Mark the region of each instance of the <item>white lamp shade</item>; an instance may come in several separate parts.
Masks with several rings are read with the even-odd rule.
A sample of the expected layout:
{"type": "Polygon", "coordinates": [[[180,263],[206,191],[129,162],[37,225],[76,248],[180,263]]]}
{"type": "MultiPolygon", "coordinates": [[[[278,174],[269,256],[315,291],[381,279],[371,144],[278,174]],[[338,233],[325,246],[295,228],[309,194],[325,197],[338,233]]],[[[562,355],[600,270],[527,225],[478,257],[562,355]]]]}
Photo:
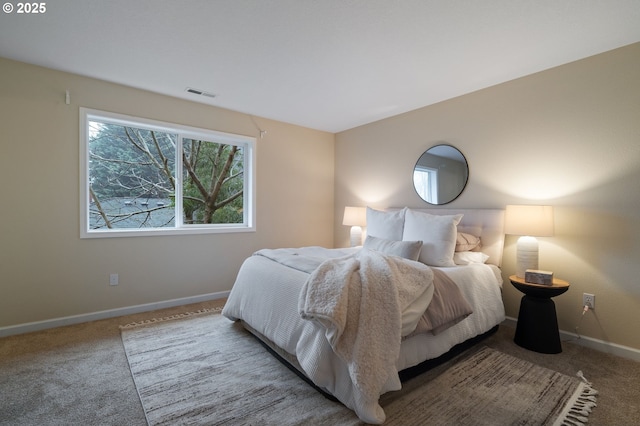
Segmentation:
{"type": "Polygon", "coordinates": [[[505,234],[540,237],[553,236],[554,230],[553,207],[549,206],[515,205],[507,205],[505,212],[505,234]]]}
{"type": "Polygon", "coordinates": [[[343,225],[352,226],[358,226],[362,227],[366,226],[366,207],[351,207],[347,206],[345,209],[343,219],[343,225]]]}

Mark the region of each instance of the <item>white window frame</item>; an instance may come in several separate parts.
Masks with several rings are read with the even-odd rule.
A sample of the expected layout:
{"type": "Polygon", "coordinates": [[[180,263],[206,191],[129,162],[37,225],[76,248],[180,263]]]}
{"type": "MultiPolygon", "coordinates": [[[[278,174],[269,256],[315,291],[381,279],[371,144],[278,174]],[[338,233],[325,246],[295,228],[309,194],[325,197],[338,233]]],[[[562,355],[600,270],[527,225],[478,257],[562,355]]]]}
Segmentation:
{"type": "Polygon", "coordinates": [[[247,136],[227,133],[206,129],[159,121],[80,107],[80,238],[100,238],[169,235],[185,235],[219,233],[255,232],[256,192],[255,168],[256,138],[247,136]],[[92,120],[145,129],[177,134],[175,179],[176,179],[175,227],[167,228],[90,229],[89,228],[90,197],[89,192],[89,124],[92,120]],[[223,224],[184,224],[182,209],[182,187],[182,160],[181,156],[183,139],[197,139],[226,144],[242,146],[244,150],[243,215],[243,223],[223,224]]]}
{"type": "Polygon", "coordinates": [[[434,204],[438,204],[438,169],[424,166],[416,166],[414,170],[414,187],[419,195],[430,203],[434,204]],[[416,175],[420,174],[426,174],[428,177],[428,186],[426,187],[420,183],[420,186],[416,180],[416,175]],[[422,191],[418,190],[418,185],[419,186],[422,191]]]}

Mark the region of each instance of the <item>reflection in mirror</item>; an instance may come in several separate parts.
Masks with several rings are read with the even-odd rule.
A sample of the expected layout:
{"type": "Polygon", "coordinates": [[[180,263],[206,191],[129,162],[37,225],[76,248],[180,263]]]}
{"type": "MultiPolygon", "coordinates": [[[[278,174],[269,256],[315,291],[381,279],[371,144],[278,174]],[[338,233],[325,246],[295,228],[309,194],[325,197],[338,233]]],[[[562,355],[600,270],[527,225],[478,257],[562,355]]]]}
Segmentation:
{"type": "Polygon", "coordinates": [[[465,188],[468,178],[468,164],[463,154],[455,147],[443,143],[430,148],[421,155],[414,168],[413,177],[414,188],[421,198],[428,203],[436,205],[441,205],[449,203],[456,199],[465,188]]]}

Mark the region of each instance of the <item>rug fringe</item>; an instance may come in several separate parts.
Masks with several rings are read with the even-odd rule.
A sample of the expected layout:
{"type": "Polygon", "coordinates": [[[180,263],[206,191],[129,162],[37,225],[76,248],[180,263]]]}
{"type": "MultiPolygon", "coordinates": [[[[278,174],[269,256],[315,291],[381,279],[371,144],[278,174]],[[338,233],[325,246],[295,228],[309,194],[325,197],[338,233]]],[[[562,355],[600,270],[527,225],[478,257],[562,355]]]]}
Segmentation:
{"type": "Polygon", "coordinates": [[[582,371],[578,371],[577,376],[583,380],[574,394],[568,402],[556,421],[554,422],[554,426],[580,426],[585,425],[588,421],[588,417],[592,410],[597,406],[596,402],[596,398],[598,391],[591,387],[591,383],[584,376],[582,371]]]}
{"type": "Polygon", "coordinates": [[[581,370],[579,370],[576,374],[576,376],[580,378],[587,384],[591,386],[593,384],[589,381],[588,381],[581,370]]]}
{"type": "Polygon", "coordinates": [[[173,320],[185,318],[203,314],[216,313],[221,312],[223,308],[221,307],[211,308],[205,308],[197,311],[189,312],[182,313],[160,318],[154,318],[137,322],[130,323],[125,325],[120,325],[118,329],[128,329],[155,323],[173,320]]]}

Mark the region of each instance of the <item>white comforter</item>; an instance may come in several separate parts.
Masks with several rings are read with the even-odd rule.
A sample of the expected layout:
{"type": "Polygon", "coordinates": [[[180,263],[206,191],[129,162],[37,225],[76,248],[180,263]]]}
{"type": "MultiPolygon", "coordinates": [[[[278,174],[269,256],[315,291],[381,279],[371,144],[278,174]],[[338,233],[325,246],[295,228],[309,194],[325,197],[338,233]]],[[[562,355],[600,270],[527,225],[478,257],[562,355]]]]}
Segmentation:
{"type": "Polygon", "coordinates": [[[325,329],[325,335],[335,353],[346,363],[353,386],[357,403],[355,409],[361,419],[370,423],[382,423],[385,419],[384,412],[377,402],[383,388],[399,390],[401,385],[395,365],[399,355],[402,333],[402,313],[433,286],[433,271],[423,264],[393,256],[386,256],[373,250],[363,249],[355,254],[337,259],[329,259],[312,272],[302,289],[299,301],[299,310],[302,318],[320,323],[325,329]]]}
{"type": "MultiPolygon", "coordinates": [[[[317,385],[335,396],[348,407],[354,410],[363,421],[378,423],[382,422],[377,402],[372,404],[362,398],[350,375],[348,364],[335,353],[325,334],[325,328],[317,322],[304,320],[299,313],[298,306],[301,291],[309,276],[305,269],[313,268],[313,261],[300,270],[276,262],[262,255],[253,255],[243,263],[222,314],[233,320],[241,319],[287,352],[295,356],[308,377],[317,385]]],[[[462,292],[474,309],[474,313],[458,324],[435,336],[431,334],[419,334],[403,341],[396,363],[398,371],[415,365],[427,359],[438,357],[455,345],[486,331],[504,320],[504,311],[500,291],[501,281],[495,269],[487,265],[474,264],[462,267],[440,268],[458,284],[462,292]]],[[[354,249],[335,249],[306,248],[302,249],[289,249],[289,254],[308,254],[307,259],[316,255],[318,259],[335,258],[354,253],[354,249]]],[[[393,380],[388,380],[379,390],[380,394],[397,389],[398,383],[393,380]]]]}

